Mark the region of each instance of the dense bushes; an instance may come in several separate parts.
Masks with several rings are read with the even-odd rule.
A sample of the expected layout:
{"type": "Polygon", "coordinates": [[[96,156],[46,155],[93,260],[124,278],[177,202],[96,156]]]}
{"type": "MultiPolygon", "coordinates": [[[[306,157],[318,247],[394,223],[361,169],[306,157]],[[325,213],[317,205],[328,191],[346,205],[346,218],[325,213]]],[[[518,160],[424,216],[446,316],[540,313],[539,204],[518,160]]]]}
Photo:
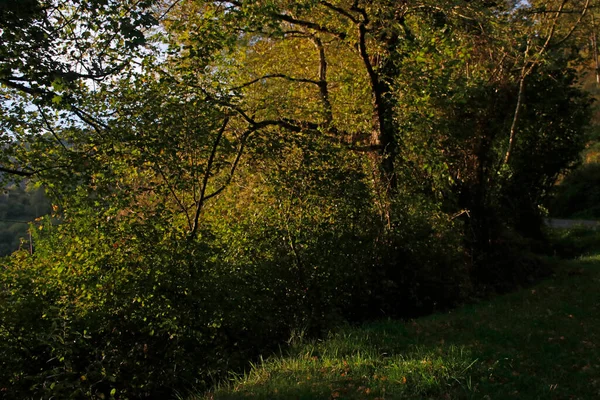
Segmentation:
{"type": "Polygon", "coordinates": [[[63,224],[53,227],[47,221],[35,239],[38,244],[35,255],[17,254],[4,264],[1,274],[0,321],[1,386],[13,399],[31,396],[70,398],[95,397],[141,398],[172,395],[174,389],[203,389],[232,370],[239,370],[251,359],[285,341],[295,329],[317,336],[341,321],[358,321],[381,316],[407,316],[447,307],[467,292],[468,282],[456,226],[424,200],[417,205],[414,198],[398,199],[394,234],[376,228],[381,217],[373,206],[369,188],[361,174],[362,160],[341,149],[318,143],[319,153],[307,152],[292,142],[272,158],[263,158],[247,164],[230,196],[206,208],[199,238],[191,240],[184,232],[168,224],[169,211],[147,213],[141,221],[138,216],[107,210],[98,219],[98,208],[80,208],[76,217],[63,216],[63,224]]]}
{"type": "Polygon", "coordinates": [[[583,165],[566,176],[557,188],[555,196],[550,200],[549,209],[552,216],[563,218],[590,219],[600,219],[600,164],[593,163],[583,165]]]}
{"type": "Polygon", "coordinates": [[[285,338],[290,328],[289,303],[278,289],[277,278],[265,267],[263,279],[253,271],[236,275],[222,266],[218,268],[210,260],[211,251],[203,245],[184,242],[185,238],[145,231],[135,235],[110,236],[89,226],[91,236],[73,241],[62,235],[62,251],[54,251],[52,257],[46,259],[41,248],[39,255],[29,256],[21,253],[2,269],[2,326],[0,350],[3,361],[0,386],[13,398],[24,398],[33,394],[44,397],[81,398],[109,396],[116,393],[118,398],[137,398],[149,396],[170,396],[174,388],[203,388],[214,377],[241,366],[255,355],[258,348],[263,350],[285,338]],[[95,250],[80,252],[81,246],[95,250]]]}

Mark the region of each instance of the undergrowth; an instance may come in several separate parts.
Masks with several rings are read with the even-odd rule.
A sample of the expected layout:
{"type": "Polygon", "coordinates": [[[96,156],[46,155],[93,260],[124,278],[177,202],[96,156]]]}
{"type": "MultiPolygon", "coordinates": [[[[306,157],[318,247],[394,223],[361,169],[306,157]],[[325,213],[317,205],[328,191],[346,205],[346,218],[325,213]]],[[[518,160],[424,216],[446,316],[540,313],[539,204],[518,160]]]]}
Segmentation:
{"type": "Polygon", "coordinates": [[[600,261],[599,234],[573,231],[560,234],[558,240],[564,244],[581,241],[582,236],[587,238],[587,254],[558,264],[552,277],[536,286],[483,303],[465,306],[446,314],[435,315],[410,321],[383,321],[359,327],[346,327],[319,341],[295,340],[284,354],[261,361],[244,375],[236,376],[209,393],[188,397],[193,399],[489,399],[519,398],[524,399],[587,399],[600,397],[600,313],[600,261]]]}

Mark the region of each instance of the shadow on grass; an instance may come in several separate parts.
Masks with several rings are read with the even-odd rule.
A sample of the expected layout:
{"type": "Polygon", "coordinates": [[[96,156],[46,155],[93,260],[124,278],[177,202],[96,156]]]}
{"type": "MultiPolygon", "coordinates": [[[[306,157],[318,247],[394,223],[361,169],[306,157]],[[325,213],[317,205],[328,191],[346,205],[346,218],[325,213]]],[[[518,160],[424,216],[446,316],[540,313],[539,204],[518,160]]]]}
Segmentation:
{"type": "Polygon", "coordinates": [[[218,399],[398,399],[503,399],[508,398],[531,399],[600,399],[600,256],[589,256],[563,263],[552,278],[535,287],[495,299],[487,303],[463,307],[448,314],[432,316],[408,322],[386,321],[357,328],[348,328],[331,335],[327,340],[295,345],[287,357],[275,357],[255,366],[250,373],[203,397],[218,399]]]}

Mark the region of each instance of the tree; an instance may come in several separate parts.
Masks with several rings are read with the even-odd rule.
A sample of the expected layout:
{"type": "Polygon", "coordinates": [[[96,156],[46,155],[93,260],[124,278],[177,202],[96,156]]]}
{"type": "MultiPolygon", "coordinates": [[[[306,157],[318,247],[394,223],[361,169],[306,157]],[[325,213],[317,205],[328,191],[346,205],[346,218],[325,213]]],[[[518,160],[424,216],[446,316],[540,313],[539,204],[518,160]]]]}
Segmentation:
{"type": "Polygon", "coordinates": [[[3,40],[0,46],[0,82],[2,93],[2,143],[5,149],[0,165],[0,170],[9,174],[28,177],[52,169],[66,167],[59,161],[56,166],[43,165],[36,166],[35,157],[19,159],[18,151],[13,144],[17,141],[24,145],[47,133],[55,143],[55,147],[66,149],[65,145],[69,138],[57,137],[57,131],[50,124],[49,115],[56,111],[61,121],[75,120],[78,126],[87,125],[98,131],[103,127],[101,117],[86,110],[86,96],[116,75],[125,73],[134,67],[136,54],[140,54],[141,46],[145,44],[147,31],[157,22],[148,6],[153,3],[148,1],[124,2],[116,3],[106,0],[53,0],[49,1],[27,0],[23,2],[3,2],[0,8],[0,28],[3,40]]]}
{"type": "MultiPolygon", "coordinates": [[[[376,167],[380,173],[379,185],[387,197],[393,194],[397,185],[396,166],[402,166],[402,138],[398,136],[403,123],[394,112],[400,95],[396,82],[401,77],[400,64],[419,40],[412,31],[417,21],[442,29],[446,21],[467,19],[479,11],[468,5],[457,7],[451,2],[437,4],[424,2],[416,4],[378,2],[363,5],[357,1],[321,1],[262,3],[218,2],[191,2],[181,6],[166,27],[185,50],[183,54],[190,64],[203,66],[206,62],[204,49],[213,47],[228,52],[222,58],[224,74],[219,81],[222,91],[237,95],[221,103],[238,113],[239,117],[254,126],[270,126],[289,131],[318,134],[356,150],[368,152],[377,158],[376,167]]],[[[187,77],[189,84],[197,86],[200,76],[187,77]]]]}

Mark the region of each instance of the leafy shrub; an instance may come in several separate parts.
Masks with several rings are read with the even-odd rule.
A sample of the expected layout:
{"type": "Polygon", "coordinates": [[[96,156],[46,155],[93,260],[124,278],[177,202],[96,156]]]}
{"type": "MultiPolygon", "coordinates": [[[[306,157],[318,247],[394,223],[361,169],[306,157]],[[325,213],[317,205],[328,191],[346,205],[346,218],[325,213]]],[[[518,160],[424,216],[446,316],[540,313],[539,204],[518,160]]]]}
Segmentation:
{"type": "Polygon", "coordinates": [[[122,224],[95,227],[81,223],[77,226],[67,224],[51,228],[55,231],[39,238],[39,251],[32,256],[20,253],[5,262],[0,279],[0,309],[2,324],[0,351],[3,360],[0,387],[16,399],[34,396],[65,398],[105,398],[117,394],[119,398],[168,397],[174,388],[193,387],[202,388],[211,381],[211,376],[221,375],[230,368],[237,368],[254,354],[257,343],[262,348],[275,341],[272,325],[262,325],[258,312],[263,314],[277,302],[269,295],[262,298],[245,291],[252,278],[228,278],[226,271],[218,271],[209,261],[210,250],[200,243],[189,242],[184,238],[143,225],[131,224],[124,234],[122,224]],[[67,235],[78,229],[86,229],[88,234],[67,235]],[[235,342],[249,336],[250,340],[235,342]]]}
{"type": "Polygon", "coordinates": [[[600,164],[595,163],[583,165],[567,175],[557,188],[556,193],[549,205],[549,210],[552,216],[563,218],[600,219],[600,164]]]}

